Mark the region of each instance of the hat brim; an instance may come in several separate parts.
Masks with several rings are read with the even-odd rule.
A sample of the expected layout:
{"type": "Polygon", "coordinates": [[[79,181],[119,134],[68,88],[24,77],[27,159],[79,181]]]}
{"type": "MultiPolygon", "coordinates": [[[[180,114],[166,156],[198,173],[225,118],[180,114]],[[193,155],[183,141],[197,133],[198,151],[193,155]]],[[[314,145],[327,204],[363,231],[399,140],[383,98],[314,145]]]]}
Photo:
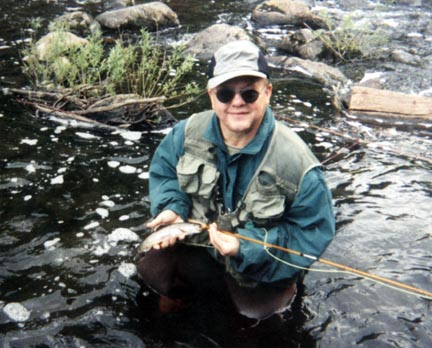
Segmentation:
{"type": "Polygon", "coordinates": [[[208,89],[212,89],[227,81],[236,77],[243,76],[252,76],[256,77],[267,78],[267,74],[254,70],[238,70],[240,71],[235,71],[210,78],[208,81],[208,89]]]}

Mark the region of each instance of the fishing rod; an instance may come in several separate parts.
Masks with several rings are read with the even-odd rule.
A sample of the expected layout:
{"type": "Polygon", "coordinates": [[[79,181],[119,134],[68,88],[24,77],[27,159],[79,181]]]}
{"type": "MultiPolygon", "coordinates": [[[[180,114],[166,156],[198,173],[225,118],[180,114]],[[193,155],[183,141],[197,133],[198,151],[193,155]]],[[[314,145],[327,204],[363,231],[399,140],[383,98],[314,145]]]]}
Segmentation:
{"type": "MultiPolygon", "coordinates": [[[[376,275],[360,270],[338,263],[294,250],[270,243],[241,235],[224,230],[218,230],[218,231],[227,235],[250,242],[261,245],[266,248],[272,248],[291,254],[299,256],[346,271],[363,277],[369,279],[398,288],[403,289],[427,299],[432,300],[432,292],[424,290],[393,280],[376,275]]],[[[208,230],[209,225],[195,220],[190,219],[189,222],[200,224],[203,230],[208,230]]]]}

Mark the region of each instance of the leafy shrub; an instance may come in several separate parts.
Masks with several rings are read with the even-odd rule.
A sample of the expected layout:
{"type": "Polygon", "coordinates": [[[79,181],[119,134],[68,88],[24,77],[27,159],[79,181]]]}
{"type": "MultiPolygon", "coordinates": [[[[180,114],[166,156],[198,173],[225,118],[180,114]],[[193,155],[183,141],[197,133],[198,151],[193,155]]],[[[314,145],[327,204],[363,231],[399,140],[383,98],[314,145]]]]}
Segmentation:
{"type": "MultiPolygon", "coordinates": [[[[107,48],[100,32],[94,32],[88,37],[85,44],[71,45],[67,35],[71,35],[65,26],[58,26],[53,29],[54,34],[48,53],[42,59],[36,45],[35,34],[30,42],[22,51],[24,65],[23,69],[36,89],[78,94],[87,93],[83,96],[101,97],[107,94],[112,95],[133,93],[145,98],[161,97],[172,108],[191,101],[201,92],[195,82],[185,82],[188,74],[192,72],[194,61],[193,57],[184,55],[184,46],[180,45],[169,49],[164,49],[157,45],[150,33],[142,30],[138,39],[133,43],[124,41],[121,37],[112,47],[107,48]]],[[[40,26],[40,22],[36,20],[33,24],[34,34],[40,26]]]]}

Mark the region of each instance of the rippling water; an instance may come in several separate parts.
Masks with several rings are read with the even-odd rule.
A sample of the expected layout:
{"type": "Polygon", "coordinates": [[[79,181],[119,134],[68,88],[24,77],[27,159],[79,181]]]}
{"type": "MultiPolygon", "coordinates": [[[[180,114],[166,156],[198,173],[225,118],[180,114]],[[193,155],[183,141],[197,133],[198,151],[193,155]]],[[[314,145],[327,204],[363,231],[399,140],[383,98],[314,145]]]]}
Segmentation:
{"type": "MultiPolygon", "coordinates": [[[[140,284],[134,272],[132,257],[142,232],[142,224],[149,218],[148,185],[147,174],[150,158],[164,133],[108,131],[53,119],[36,117],[8,96],[0,95],[0,347],[381,347],[430,347],[432,343],[431,301],[400,292],[350,274],[332,273],[330,268],[316,263],[305,279],[304,285],[291,310],[258,326],[234,316],[218,303],[206,306],[200,302],[182,313],[166,316],[159,315],[154,296],[140,284]]],[[[430,163],[414,159],[416,155],[431,156],[432,143],[428,131],[408,128],[385,128],[365,125],[334,113],[328,100],[320,88],[303,84],[280,75],[275,77],[276,91],[272,102],[278,114],[363,139],[367,144],[354,147],[327,165],[326,175],[333,192],[338,224],[337,235],[323,258],[432,291],[432,220],[431,216],[432,176],[430,163]]],[[[79,8],[82,2],[62,1],[48,4],[44,1],[2,2],[0,45],[2,87],[20,85],[23,81],[18,69],[15,41],[22,38],[20,31],[25,17],[34,14],[51,18],[69,8],[79,8]]],[[[194,14],[205,12],[203,23],[197,21],[192,24],[201,28],[218,19],[247,20],[248,2],[211,2],[212,6],[193,3],[194,14]]],[[[322,130],[296,125],[295,129],[307,140],[322,160],[352,144],[350,140],[322,130]]],[[[172,2],[179,11],[185,6],[180,2],[172,2]]],[[[193,106],[180,112],[185,115],[193,110],[193,106]]]]}

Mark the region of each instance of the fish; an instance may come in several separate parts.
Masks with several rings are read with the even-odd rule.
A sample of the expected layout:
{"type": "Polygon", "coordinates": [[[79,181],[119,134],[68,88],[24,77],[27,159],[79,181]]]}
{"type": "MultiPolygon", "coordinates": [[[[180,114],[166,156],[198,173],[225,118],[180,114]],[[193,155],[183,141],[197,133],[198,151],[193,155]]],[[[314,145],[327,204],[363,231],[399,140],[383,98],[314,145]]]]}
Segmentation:
{"type": "Polygon", "coordinates": [[[165,238],[170,237],[177,237],[181,234],[185,235],[185,236],[199,233],[203,231],[203,227],[202,224],[196,223],[184,222],[179,223],[175,223],[158,228],[157,230],[147,236],[141,243],[137,250],[137,256],[150,250],[153,246],[162,242],[165,238]]]}

